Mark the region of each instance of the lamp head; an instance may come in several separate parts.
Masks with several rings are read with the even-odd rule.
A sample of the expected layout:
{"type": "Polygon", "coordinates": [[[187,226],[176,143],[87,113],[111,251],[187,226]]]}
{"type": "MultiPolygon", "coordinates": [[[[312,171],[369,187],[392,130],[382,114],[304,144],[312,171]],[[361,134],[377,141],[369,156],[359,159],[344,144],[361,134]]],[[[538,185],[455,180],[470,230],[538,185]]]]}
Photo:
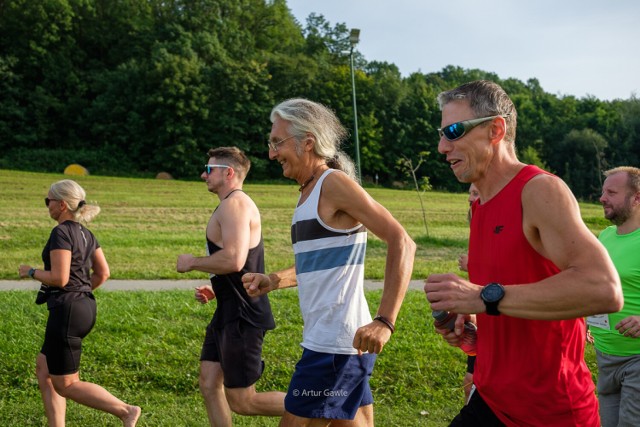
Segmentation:
{"type": "Polygon", "coordinates": [[[360,29],[351,29],[349,40],[352,47],[356,45],[359,41],[359,39],[360,29]]]}

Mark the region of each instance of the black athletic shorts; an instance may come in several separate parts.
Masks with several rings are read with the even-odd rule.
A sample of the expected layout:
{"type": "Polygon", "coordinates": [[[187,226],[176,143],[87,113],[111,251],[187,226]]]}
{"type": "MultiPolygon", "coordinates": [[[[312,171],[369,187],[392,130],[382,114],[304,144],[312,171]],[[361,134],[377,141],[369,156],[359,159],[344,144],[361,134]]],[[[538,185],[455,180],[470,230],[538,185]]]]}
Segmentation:
{"type": "Polygon", "coordinates": [[[204,343],[202,348],[200,360],[205,361],[220,362],[224,377],[224,386],[228,388],[243,388],[254,384],[261,376],[264,369],[264,363],[262,359],[262,347],[265,330],[256,327],[241,319],[224,324],[224,329],[213,328],[211,324],[207,327],[204,343]]]}
{"type": "Polygon", "coordinates": [[[467,371],[465,372],[472,374],[474,373],[474,371],[476,356],[468,356],[467,359],[467,371]]]}
{"type": "Polygon", "coordinates": [[[45,339],[41,351],[46,357],[49,373],[53,375],[66,375],[78,372],[82,350],[82,339],[92,330],[96,320],[96,303],[93,294],[69,292],[68,295],[61,295],[64,301],[50,309],[45,334],[45,339]]]}
{"type": "Polygon", "coordinates": [[[474,390],[467,404],[462,409],[458,415],[453,419],[449,426],[450,427],[504,427],[504,425],[481,397],[477,390],[474,390]]]}

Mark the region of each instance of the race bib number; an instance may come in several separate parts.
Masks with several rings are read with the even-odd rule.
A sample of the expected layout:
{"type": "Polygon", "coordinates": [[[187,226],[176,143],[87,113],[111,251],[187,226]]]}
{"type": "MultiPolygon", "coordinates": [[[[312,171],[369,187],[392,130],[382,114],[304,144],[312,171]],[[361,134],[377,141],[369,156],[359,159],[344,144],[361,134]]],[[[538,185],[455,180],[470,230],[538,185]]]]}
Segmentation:
{"type": "Polygon", "coordinates": [[[595,315],[587,317],[587,324],[590,326],[609,330],[610,329],[609,318],[608,314],[598,314],[600,315],[595,315]]]}

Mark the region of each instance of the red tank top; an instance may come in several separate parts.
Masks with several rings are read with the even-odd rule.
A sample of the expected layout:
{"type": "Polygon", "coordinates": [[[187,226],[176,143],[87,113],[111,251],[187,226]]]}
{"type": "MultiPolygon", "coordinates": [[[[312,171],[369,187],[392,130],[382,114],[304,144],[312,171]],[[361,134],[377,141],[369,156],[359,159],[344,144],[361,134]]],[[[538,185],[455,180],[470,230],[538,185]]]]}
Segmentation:
{"type": "MultiPolygon", "coordinates": [[[[518,319],[504,315],[494,316],[479,314],[477,318],[478,326],[477,355],[474,378],[478,392],[502,422],[509,426],[543,426],[548,427],[599,426],[598,406],[591,374],[584,360],[585,326],[583,319],[555,321],[518,319]]],[[[538,254],[528,242],[524,234],[521,196],[523,188],[532,177],[545,172],[534,166],[526,166],[492,199],[481,205],[477,201],[473,206],[469,248],[469,276],[471,282],[482,285],[492,282],[508,285],[534,283],[561,271],[551,261],[538,254]]]]}

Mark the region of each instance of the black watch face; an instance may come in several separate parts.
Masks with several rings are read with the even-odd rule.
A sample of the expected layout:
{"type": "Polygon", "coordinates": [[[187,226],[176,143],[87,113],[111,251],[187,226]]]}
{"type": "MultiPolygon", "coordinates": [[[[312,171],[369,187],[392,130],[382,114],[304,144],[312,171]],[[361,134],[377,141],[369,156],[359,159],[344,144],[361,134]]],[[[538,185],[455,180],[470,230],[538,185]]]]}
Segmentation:
{"type": "Polygon", "coordinates": [[[504,294],[504,290],[500,285],[496,284],[489,284],[483,288],[482,292],[482,296],[485,301],[490,303],[498,301],[502,298],[504,294]]]}

